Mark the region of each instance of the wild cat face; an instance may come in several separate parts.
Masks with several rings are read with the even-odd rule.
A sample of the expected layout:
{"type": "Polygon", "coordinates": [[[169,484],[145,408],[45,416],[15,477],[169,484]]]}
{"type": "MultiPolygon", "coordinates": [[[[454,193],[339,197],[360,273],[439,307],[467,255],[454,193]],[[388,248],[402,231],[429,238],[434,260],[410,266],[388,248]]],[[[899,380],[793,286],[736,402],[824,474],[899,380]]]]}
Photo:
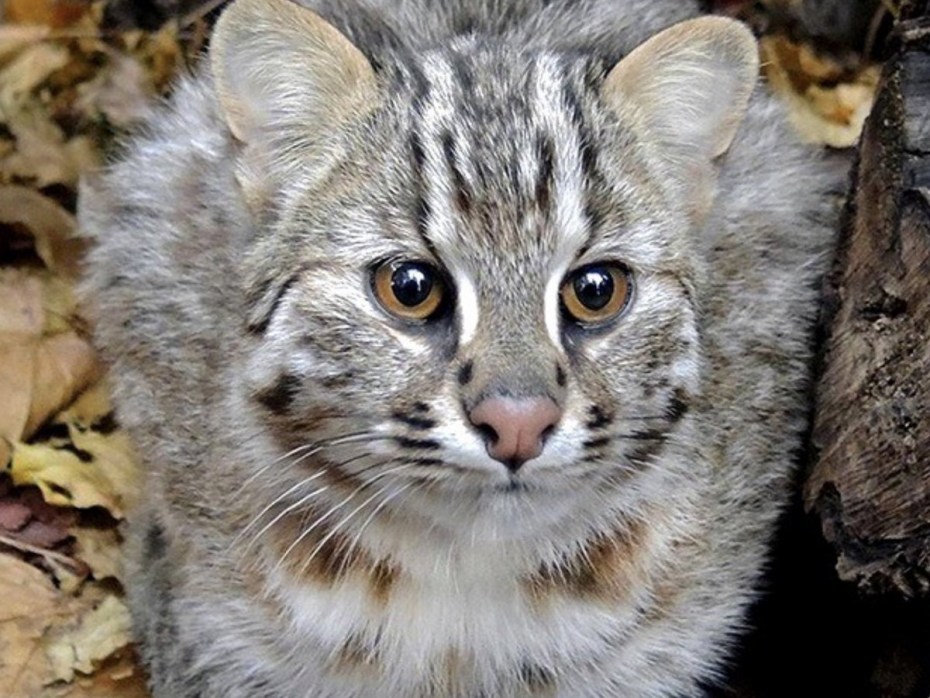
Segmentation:
{"type": "Polygon", "coordinates": [[[726,151],[755,79],[754,49],[744,30],[725,20],[704,20],[664,32],[612,68],[592,61],[501,46],[477,46],[467,40],[414,56],[379,56],[378,69],[329,24],[290,3],[240,1],[223,17],[214,40],[213,65],[222,112],[241,149],[240,182],[260,230],[244,264],[253,359],[243,385],[260,421],[270,426],[290,468],[322,467],[354,479],[428,483],[432,492],[506,496],[628,480],[654,463],[698,391],[700,354],[693,235],[713,195],[712,159],[726,151]]]}

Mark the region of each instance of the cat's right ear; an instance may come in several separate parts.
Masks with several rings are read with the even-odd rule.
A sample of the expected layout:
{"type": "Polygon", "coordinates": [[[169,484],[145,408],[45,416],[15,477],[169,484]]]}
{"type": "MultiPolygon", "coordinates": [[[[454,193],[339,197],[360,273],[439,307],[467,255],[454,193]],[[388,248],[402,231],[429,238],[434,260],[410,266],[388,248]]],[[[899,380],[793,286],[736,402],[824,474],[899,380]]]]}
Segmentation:
{"type": "Polygon", "coordinates": [[[323,165],[337,147],[337,129],[349,119],[374,107],[378,101],[375,75],[370,62],[345,36],[315,13],[289,0],[235,0],[218,20],[211,42],[210,61],[222,117],[232,135],[245,146],[245,161],[239,178],[250,198],[261,195],[255,187],[267,188],[269,181],[297,175],[295,171],[323,165]]]}
{"type": "Polygon", "coordinates": [[[702,17],[675,25],[659,33],[635,49],[609,72],[602,87],[602,99],[646,139],[662,150],[666,160],[665,180],[679,184],[680,194],[698,218],[710,205],[713,177],[712,162],[727,151],[744,117],[758,78],[759,59],[755,39],[747,27],[739,22],[721,17],[702,17]]]}

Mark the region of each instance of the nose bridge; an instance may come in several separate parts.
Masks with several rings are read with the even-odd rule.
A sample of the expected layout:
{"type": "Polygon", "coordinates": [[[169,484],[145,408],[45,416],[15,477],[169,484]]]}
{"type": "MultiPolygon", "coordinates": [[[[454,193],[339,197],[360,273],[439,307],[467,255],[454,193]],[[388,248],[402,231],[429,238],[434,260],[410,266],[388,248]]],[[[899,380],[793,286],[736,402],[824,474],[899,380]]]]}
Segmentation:
{"type": "Polygon", "coordinates": [[[548,396],[560,404],[564,395],[564,372],[559,348],[553,345],[545,324],[542,290],[531,299],[524,288],[522,297],[515,301],[513,295],[485,304],[474,335],[470,342],[461,349],[469,380],[462,385],[466,404],[474,405],[482,399],[494,395],[503,395],[519,398],[548,396]]]}

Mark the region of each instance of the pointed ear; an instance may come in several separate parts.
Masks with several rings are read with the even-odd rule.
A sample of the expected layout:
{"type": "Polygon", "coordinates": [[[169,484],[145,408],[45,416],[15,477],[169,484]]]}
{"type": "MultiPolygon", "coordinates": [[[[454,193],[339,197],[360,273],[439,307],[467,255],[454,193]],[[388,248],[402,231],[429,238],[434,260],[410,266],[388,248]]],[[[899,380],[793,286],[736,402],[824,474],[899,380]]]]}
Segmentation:
{"type": "Polygon", "coordinates": [[[726,152],[742,120],[758,76],[758,52],[754,36],[741,22],[720,17],[703,17],[678,24],[656,35],[635,49],[609,72],[602,89],[602,99],[617,112],[640,122],[637,126],[670,148],[710,161],[726,152]]]}
{"type": "Polygon", "coordinates": [[[374,72],[367,58],[337,30],[313,12],[289,0],[235,0],[218,20],[211,42],[210,61],[221,113],[232,135],[246,146],[246,168],[254,170],[287,169],[306,159],[313,160],[322,156],[330,149],[338,126],[377,104],[377,90],[374,72]]]}

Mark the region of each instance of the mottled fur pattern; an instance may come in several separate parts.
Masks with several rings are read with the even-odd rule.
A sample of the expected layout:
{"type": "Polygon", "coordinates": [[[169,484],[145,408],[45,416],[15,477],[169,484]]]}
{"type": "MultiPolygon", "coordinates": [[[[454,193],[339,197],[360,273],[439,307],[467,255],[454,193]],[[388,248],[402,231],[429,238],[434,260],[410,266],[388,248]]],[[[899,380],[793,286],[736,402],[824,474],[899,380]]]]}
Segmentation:
{"type": "MultiPolygon", "coordinates": [[[[704,111],[676,112],[664,95],[688,103],[687,89],[729,91],[727,68],[709,64],[683,82],[649,80],[632,68],[615,75],[613,66],[649,36],[699,11],[683,0],[411,0],[307,2],[317,16],[278,0],[239,0],[244,12],[280,12],[289,22],[229,21],[212,47],[212,67],[185,79],[110,170],[83,190],[80,224],[96,240],[86,286],[97,315],[97,341],[110,363],[119,417],[135,438],[148,471],[147,498],[134,523],[130,594],[136,629],[156,696],[329,697],[694,696],[719,677],[757,588],[774,522],[787,496],[792,456],[801,438],[818,285],[833,239],[828,191],[840,184],[822,161],[787,131],[780,108],[758,87],[744,110],[735,86],[731,114],[709,118],[713,135],[675,144],[678,134],[703,127],[704,111]],[[540,456],[513,474],[490,457],[466,414],[477,402],[494,393],[550,396],[564,412],[540,456]],[[390,258],[428,260],[445,270],[455,291],[453,314],[430,325],[411,326],[388,316],[371,296],[371,266],[390,258]],[[599,260],[620,260],[633,271],[636,288],[630,311],[604,329],[577,328],[558,309],[558,287],[568,269],[599,260]]],[[[726,65],[728,49],[710,49],[726,65]]]]}

